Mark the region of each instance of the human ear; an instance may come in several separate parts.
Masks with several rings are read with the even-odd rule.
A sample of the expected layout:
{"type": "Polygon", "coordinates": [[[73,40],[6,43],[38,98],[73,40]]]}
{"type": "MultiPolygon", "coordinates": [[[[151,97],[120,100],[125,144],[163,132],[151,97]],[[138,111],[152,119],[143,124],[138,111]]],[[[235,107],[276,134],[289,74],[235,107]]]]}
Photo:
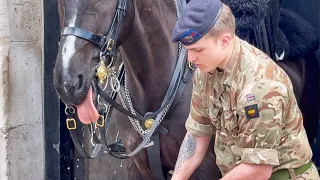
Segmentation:
{"type": "Polygon", "coordinates": [[[223,49],[228,47],[231,41],[231,35],[229,34],[222,34],[221,38],[221,42],[220,40],[221,44],[222,48],[223,46],[223,49]]]}

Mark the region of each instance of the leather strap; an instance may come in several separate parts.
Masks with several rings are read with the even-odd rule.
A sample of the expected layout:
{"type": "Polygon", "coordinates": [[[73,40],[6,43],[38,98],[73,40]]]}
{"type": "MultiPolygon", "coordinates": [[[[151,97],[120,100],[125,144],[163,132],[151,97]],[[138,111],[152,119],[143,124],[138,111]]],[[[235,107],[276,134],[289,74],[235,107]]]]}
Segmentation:
{"type": "Polygon", "coordinates": [[[177,105],[178,101],[179,100],[181,96],[184,91],[184,89],[190,79],[191,79],[194,72],[196,68],[195,66],[191,68],[193,68],[194,69],[190,69],[188,65],[185,65],[185,66],[184,70],[185,68],[184,74],[182,78],[182,82],[180,86],[181,86],[177,94],[176,95],[175,99],[177,99],[177,101],[174,101],[171,106],[172,109],[173,107],[173,110],[176,105],[177,105]]]}
{"type": "Polygon", "coordinates": [[[77,37],[91,42],[99,46],[100,47],[104,45],[106,40],[105,38],[99,35],[97,35],[91,32],[80,28],[74,27],[65,27],[62,32],[61,36],[63,36],[72,35],[77,37]]]}
{"type": "MultiPolygon", "coordinates": [[[[165,180],[162,169],[161,156],[160,140],[160,136],[159,131],[156,131],[152,136],[150,140],[153,142],[153,145],[147,148],[148,158],[150,167],[155,180],[165,180]]],[[[186,74],[191,74],[187,72],[191,69],[189,69],[185,62],[185,68],[180,70],[182,75],[183,73],[182,79],[183,83],[178,87],[178,91],[175,97],[176,101],[172,102],[171,109],[177,103],[183,91],[189,77],[185,77],[186,74]],[[184,69],[187,67],[186,71],[184,69]]],[[[178,6],[178,14],[180,14],[183,8],[186,3],[185,0],[181,0],[177,2],[178,6]]],[[[181,51],[180,56],[185,56],[186,51],[183,47],[184,51],[181,51]]]]}
{"type": "MultiPolygon", "coordinates": [[[[79,140],[78,141],[78,136],[76,130],[77,124],[81,122],[73,115],[75,114],[68,114],[67,117],[67,127],[71,126],[75,127],[70,129],[69,130],[70,134],[76,148],[82,157],[89,159],[94,159],[99,153],[103,144],[106,147],[108,152],[108,145],[106,144],[105,135],[105,131],[107,131],[109,127],[110,122],[111,113],[109,113],[107,118],[105,122],[105,126],[102,127],[98,126],[100,128],[98,128],[100,135],[101,138],[98,138],[97,133],[93,133],[93,140],[95,141],[96,145],[94,149],[91,154],[87,153],[82,146],[79,140]],[[74,119],[74,121],[70,123],[75,123],[69,125],[69,124],[68,119],[74,119]]],[[[117,76],[117,79],[121,82],[123,78],[124,74],[124,70],[123,66],[122,66],[117,76]]],[[[111,96],[111,98],[115,99],[117,94],[116,92],[112,91],[111,96]]],[[[87,130],[92,125],[83,125],[87,130]]],[[[106,111],[112,112],[112,106],[109,106],[109,110],[106,111]]],[[[95,100],[96,104],[97,106],[97,100],[96,102],[95,100]]],[[[112,155],[114,154],[108,153],[112,155]]]]}
{"type": "MultiPolygon", "coordinates": [[[[182,67],[186,59],[186,50],[187,49],[183,48],[180,55],[172,78],[168,89],[164,99],[161,107],[165,107],[167,106],[163,106],[172,100],[171,99],[175,96],[174,95],[179,88],[181,80],[182,75],[181,74],[182,67]]],[[[124,159],[129,158],[133,156],[146,146],[145,145],[149,142],[149,141],[152,135],[158,127],[160,121],[164,111],[160,111],[162,112],[158,113],[153,125],[146,136],[143,139],[143,140],[138,147],[129,154],[124,155],[120,154],[116,154],[112,152],[108,149],[107,151],[112,155],[120,159],[124,159]]],[[[100,141],[107,147],[108,147],[108,143],[106,141],[105,137],[106,131],[102,129],[100,129],[100,133],[101,133],[100,137],[100,141]]],[[[107,112],[107,117],[105,123],[105,127],[109,127],[111,113],[110,108],[108,114],[107,112]]],[[[107,95],[108,99],[113,99],[108,96],[107,95]]],[[[103,94],[100,94],[103,99],[103,94]]],[[[114,100],[111,101],[115,102],[114,100]]],[[[116,109],[116,106],[112,106],[115,107],[116,109]]]]}
{"type": "MultiPolygon", "coordinates": [[[[113,156],[118,158],[123,159],[131,157],[137,153],[151,140],[155,143],[151,146],[153,150],[148,150],[149,160],[150,165],[155,179],[164,180],[164,177],[162,172],[160,152],[160,144],[159,133],[158,129],[160,125],[160,121],[163,114],[163,110],[167,107],[170,102],[179,89],[182,75],[183,74],[182,70],[183,62],[185,62],[186,51],[183,47],[168,89],[164,99],[160,108],[149,117],[157,116],[153,125],[139,146],[133,151],[130,154],[126,155],[115,154],[108,149],[108,145],[105,136],[109,127],[111,114],[113,107],[119,111],[133,118],[138,119],[144,122],[145,119],[139,118],[132,115],[129,111],[125,110],[122,106],[115,102],[115,98],[116,94],[110,97],[99,87],[96,88],[98,94],[110,104],[106,119],[105,120],[105,130],[103,126],[99,128],[100,132],[100,140],[94,132],[94,140],[100,145],[99,149],[100,151],[101,146],[100,142],[105,145],[109,154],[113,156]]],[[[115,50],[114,46],[115,42],[118,38],[119,29],[122,18],[126,9],[127,0],[119,0],[116,13],[109,31],[106,37],[102,37],[94,34],[90,32],[79,28],[73,27],[66,27],[63,31],[62,36],[67,35],[73,35],[80,38],[87,40],[101,47],[101,54],[104,55],[113,56],[115,50]],[[112,42],[112,46],[108,46],[110,42],[112,42]]],[[[93,156],[89,155],[84,151],[79,143],[76,136],[75,131],[70,130],[71,135],[77,148],[81,155],[85,157],[92,158],[93,156]]],[[[183,0],[179,1],[181,4],[178,3],[179,9],[178,15],[180,14],[182,7],[185,3],[183,0]]],[[[97,156],[98,152],[94,151],[93,155],[97,156]]]]}
{"type": "MultiPolygon", "coordinates": [[[[77,129],[69,129],[70,134],[76,148],[81,155],[82,157],[90,159],[94,159],[99,153],[101,148],[101,144],[96,144],[96,145],[91,153],[86,152],[82,146],[79,140],[78,141],[78,136],[76,130],[77,129]]],[[[76,124],[80,122],[79,120],[72,115],[67,116],[68,119],[72,119],[76,120],[73,122],[75,123],[74,125],[76,128],[76,124]]],[[[85,129],[86,128],[89,132],[89,125],[83,125],[85,129]]]]}
{"type": "Polygon", "coordinates": [[[149,164],[153,175],[155,180],[165,180],[165,178],[163,174],[162,168],[160,148],[160,132],[158,131],[156,131],[152,136],[150,139],[151,142],[153,142],[153,145],[148,147],[147,150],[149,164]]]}
{"type": "MultiPolygon", "coordinates": [[[[153,142],[153,145],[148,147],[147,149],[149,164],[153,175],[156,180],[165,180],[165,178],[163,174],[162,168],[160,148],[160,139],[159,132],[158,130],[153,134],[152,135],[150,139],[150,142],[153,142]]],[[[177,65],[176,64],[176,69],[174,73],[175,74],[178,68],[177,67],[180,66],[179,68],[180,70],[180,79],[179,77],[178,87],[176,91],[178,91],[180,86],[180,82],[182,78],[183,68],[181,67],[183,65],[182,62],[187,62],[184,60],[186,57],[186,49],[183,48],[180,54],[180,56],[177,65]]],[[[157,116],[157,119],[160,119],[162,117],[162,113],[157,116]]],[[[170,85],[173,82],[172,79],[170,85]]]]}
{"type": "Polygon", "coordinates": [[[101,36],[93,33],[89,31],[76,27],[65,27],[62,32],[60,36],[65,36],[72,35],[77,37],[91,42],[100,47],[100,55],[103,56],[109,56],[113,57],[116,53],[115,54],[116,49],[115,46],[117,42],[121,23],[127,9],[127,0],[119,0],[118,2],[117,9],[116,11],[109,30],[105,36],[101,36]]]}
{"type": "Polygon", "coordinates": [[[126,115],[135,119],[137,119],[143,122],[151,117],[152,118],[159,114],[160,113],[167,107],[170,102],[173,95],[172,92],[174,85],[179,81],[180,81],[179,75],[181,75],[182,67],[184,61],[185,63],[186,50],[183,48],[182,48],[179,59],[178,60],[170,83],[166,94],[164,99],[162,104],[160,108],[147,117],[141,117],[133,115],[132,113],[125,109],[113,99],[111,98],[97,85],[97,91],[100,96],[112,106],[120,112],[126,115]]]}
{"type": "MultiPolygon", "coordinates": [[[[108,148],[108,144],[105,137],[106,134],[110,124],[110,121],[111,113],[107,113],[106,112],[107,116],[105,119],[105,127],[99,127],[100,138],[98,138],[96,134],[93,134],[93,138],[94,138],[98,146],[95,147],[95,149],[92,154],[88,155],[84,150],[80,144],[76,134],[76,130],[69,130],[74,143],[80,154],[85,158],[89,158],[91,159],[96,157],[101,147],[102,143],[107,149],[106,149],[109,154],[117,158],[122,159],[130,158],[131,157],[137,153],[147,144],[153,133],[156,130],[159,123],[160,122],[163,111],[158,114],[156,119],[152,127],[149,132],[138,147],[132,152],[128,155],[116,154],[110,151],[108,148]]],[[[180,83],[181,79],[181,68],[184,61],[185,63],[186,50],[183,48],[180,56],[177,63],[174,74],[171,81],[165,97],[162,106],[167,107],[163,105],[164,103],[166,104],[171,101],[171,99],[175,93],[179,88],[180,83]],[[166,103],[164,102],[167,101],[166,103]]],[[[116,102],[114,100],[116,97],[116,92],[112,92],[111,97],[110,97],[103,91],[102,91],[106,96],[114,102],[116,102]]],[[[121,69],[120,74],[119,72],[118,79],[121,81],[123,78],[124,69],[121,69]]],[[[112,111],[113,106],[110,106],[108,112],[112,111]]],[[[100,87],[97,92],[101,95],[99,91],[100,87]]],[[[83,126],[88,127],[88,124],[83,126]]],[[[103,96],[100,97],[104,98],[103,96]]]]}
{"type": "MultiPolygon", "coordinates": [[[[160,139],[159,132],[157,129],[152,135],[150,139],[150,142],[153,142],[153,145],[148,147],[147,149],[149,164],[152,171],[153,175],[156,180],[165,180],[164,176],[163,176],[161,160],[160,149],[160,139]]],[[[156,116],[158,117],[156,118],[157,122],[161,119],[163,112],[162,112],[156,116]]],[[[177,87],[176,92],[179,88],[180,85],[181,75],[179,79],[179,83],[177,83],[178,89],[177,87]]],[[[181,59],[181,56],[185,57],[185,51],[180,57],[181,59]]],[[[150,133],[149,131],[148,136],[150,133]]],[[[154,124],[153,125],[154,127],[154,124]]]]}

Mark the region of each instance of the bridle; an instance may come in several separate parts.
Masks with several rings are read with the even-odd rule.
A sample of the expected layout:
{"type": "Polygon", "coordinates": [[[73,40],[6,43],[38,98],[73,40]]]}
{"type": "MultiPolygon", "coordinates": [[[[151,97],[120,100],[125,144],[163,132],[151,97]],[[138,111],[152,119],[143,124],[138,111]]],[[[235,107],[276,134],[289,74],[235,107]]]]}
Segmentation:
{"type": "Polygon", "coordinates": [[[105,61],[106,57],[113,58],[117,55],[116,50],[117,50],[115,46],[117,42],[119,34],[120,27],[122,23],[124,17],[127,10],[127,1],[129,0],[119,0],[115,14],[113,18],[112,23],[109,30],[106,34],[102,36],[80,28],[74,27],[65,27],[62,32],[60,36],[66,36],[71,35],[88,41],[91,42],[97,46],[100,47],[100,60],[105,61]]]}
{"type": "MultiPolygon", "coordinates": [[[[118,38],[120,26],[127,10],[127,0],[118,0],[117,9],[110,28],[106,36],[101,36],[80,28],[74,27],[65,27],[61,35],[62,36],[72,35],[88,41],[100,47],[100,60],[97,71],[93,87],[95,94],[95,106],[98,107],[100,117],[97,122],[82,126],[85,128],[91,127],[91,141],[95,142],[94,148],[91,154],[87,153],[79,142],[76,131],[76,123],[75,108],[66,106],[66,113],[67,117],[66,122],[67,126],[75,146],[80,154],[85,158],[94,158],[99,154],[100,149],[107,151],[110,155],[119,159],[126,159],[133,156],[145,147],[148,157],[148,159],[153,176],[157,179],[165,179],[162,171],[160,147],[160,133],[165,134],[169,131],[160,124],[171,106],[175,106],[178,102],[174,99],[179,99],[183,92],[186,85],[193,73],[195,67],[187,63],[186,50],[179,42],[176,64],[171,80],[164,98],[159,109],[154,112],[147,113],[144,117],[138,114],[132,112],[133,107],[130,104],[130,98],[127,98],[127,102],[124,102],[121,96],[121,92],[119,92],[122,106],[115,102],[116,97],[122,82],[124,82],[125,96],[126,94],[126,81],[123,64],[117,74],[107,72],[112,62],[106,67],[104,61],[108,58],[115,58],[117,49],[115,48],[118,38]],[[115,146],[116,148],[109,147],[105,137],[108,130],[110,122],[112,110],[114,108],[126,115],[135,129],[141,136],[143,140],[131,153],[125,155],[125,148],[121,146],[115,146]],[[111,82],[112,93],[110,97],[101,86],[109,74],[113,83],[112,78],[117,82],[114,87],[111,82]],[[106,108],[100,108],[99,103],[99,97],[102,97],[108,104],[108,106],[104,104],[106,108]],[[138,120],[144,124],[146,129],[143,133],[139,132],[140,124],[138,120]],[[100,148],[103,144],[107,149],[100,148]],[[130,112],[128,107],[130,107],[130,112]]],[[[175,0],[176,16],[178,17],[185,3],[184,0],[175,0]]]]}
{"type": "MultiPolygon", "coordinates": [[[[150,141],[151,136],[158,131],[160,123],[164,115],[164,110],[169,108],[176,96],[180,96],[183,90],[184,86],[182,88],[180,85],[182,81],[186,83],[187,79],[191,76],[193,70],[190,66],[186,66],[186,49],[180,48],[178,54],[178,60],[169,86],[160,108],[156,111],[144,117],[140,117],[132,114],[132,113],[114,101],[117,93],[115,89],[111,94],[111,97],[101,88],[98,81],[94,83],[95,96],[99,95],[101,97],[109,104],[109,108],[99,109],[100,118],[95,124],[99,130],[98,134],[94,130],[93,135],[93,140],[98,144],[106,146],[106,151],[111,155],[117,158],[122,159],[130,158],[146,146],[150,141]],[[143,138],[143,140],[139,146],[129,154],[118,154],[110,150],[106,141],[105,134],[109,126],[112,108],[115,108],[122,113],[130,117],[141,121],[142,122],[151,122],[148,133],[143,138]],[[179,86],[181,91],[178,92],[179,86]]],[[[71,35],[88,41],[100,47],[100,61],[97,70],[97,79],[102,82],[107,77],[107,71],[104,62],[106,58],[113,58],[116,56],[117,50],[115,46],[117,42],[119,34],[120,26],[121,25],[127,9],[127,0],[119,0],[116,11],[109,30],[105,36],[101,36],[80,28],[74,27],[65,27],[62,32],[61,36],[66,36],[71,35]]],[[[92,154],[86,153],[78,141],[75,131],[76,128],[75,111],[73,107],[67,107],[66,110],[67,118],[66,122],[72,138],[77,149],[82,156],[88,158],[92,158],[96,157],[100,150],[101,146],[96,146],[92,154]]],[[[119,83],[116,87],[120,87],[120,83],[123,79],[124,75],[123,65],[122,68],[119,72],[116,78],[119,83]]]]}
{"type": "MultiPolygon", "coordinates": [[[[116,44],[117,44],[120,28],[121,25],[126,13],[127,9],[127,0],[119,0],[117,5],[115,14],[112,21],[110,28],[106,34],[107,35],[102,35],[96,34],[81,28],[75,27],[65,27],[62,31],[61,36],[75,36],[79,38],[83,39],[92,43],[100,48],[100,61],[97,67],[96,72],[97,79],[95,83],[95,92],[99,88],[98,83],[102,84],[109,74],[108,70],[113,63],[114,59],[116,59],[117,51],[116,44]],[[106,66],[105,64],[106,59],[111,59],[110,65],[106,66]]],[[[66,106],[65,112],[67,116],[66,123],[68,129],[76,147],[81,155],[86,158],[95,158],[98,154],[101,148],[101,144],[104,144],[107,148],[107,143],[104,143],[105,138],[101,136],[104,135],[105,122],[104,113],[99,110],[100,117],[96,124],[100,131],[100,139],[96,132],[92,132],[94,141],[99,145],[95,147],[92,153],[90,154],[87,153],[79,142],[77,135],[75,131],[77,127],[76,124],[76,118],[75,114],[76,112],[74,108],[70,106],[66,106]]],[[[119,82],[118,86],[120,89],[120,83],[118,79],[122,80],[119,76],[115,78],[119,82]]],[[[110,98],[107,94],[110,99],[115,99],[115,94],[112,94],[110,98]]],[[[85,125],[84,128],[88,128],[90,129],[88,125],[85,125]]],[[[95,93],[95,99],[97,99],[97,93],[95,93]]],[[[112,155],[114,153],[108,152],[112,155]]],[[[113,89],[114,91],[117,89],[113,89]]]]}

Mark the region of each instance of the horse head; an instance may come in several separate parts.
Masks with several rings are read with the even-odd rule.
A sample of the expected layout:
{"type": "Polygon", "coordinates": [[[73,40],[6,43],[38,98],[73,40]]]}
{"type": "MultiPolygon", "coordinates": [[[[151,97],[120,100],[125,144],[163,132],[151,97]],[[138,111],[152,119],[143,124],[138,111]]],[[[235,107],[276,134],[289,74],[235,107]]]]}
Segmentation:
{"type": "Polygon", "coordinates": [[[132,1],[114,0],[59,0],[59,6],[60,24],[62,32],[54,72],[54,86],[63,102],[68,106],[77,106],[79,119],[84,123],[87,124],[98,119],[98,115],[93,103],[92,89],[93,81],[96,77],[97,66],[101,60],[102,55],[110,46],[114,45],[107,55],[103,54],[104,61],[107,65],[115,55],[118,46],[126,40],[130,31],[130,25],[134,18],[132,1]],[[119,23],[119,18],[124,19],[119,23]],[[123,17],[125,12],[127,15],[123,17]],[[121,26],[121,28],[114,28],[121,26]],[[115,37],[117,39],[111,39],[115,37]],[[103,48],[104,52],[101,51],[103,48]]]}

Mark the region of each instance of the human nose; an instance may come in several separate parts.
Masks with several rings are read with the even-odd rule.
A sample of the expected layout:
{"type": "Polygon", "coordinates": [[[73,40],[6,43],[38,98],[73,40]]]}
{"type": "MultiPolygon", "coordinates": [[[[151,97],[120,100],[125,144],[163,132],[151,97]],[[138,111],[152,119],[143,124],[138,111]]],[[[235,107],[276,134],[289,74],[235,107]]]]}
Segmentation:
{"type": "Polygon", "coordinates": [[[188,49],[188,61],[190,62],[194,62],[196,60],[196,56],[190,51],[188,49]]]}

